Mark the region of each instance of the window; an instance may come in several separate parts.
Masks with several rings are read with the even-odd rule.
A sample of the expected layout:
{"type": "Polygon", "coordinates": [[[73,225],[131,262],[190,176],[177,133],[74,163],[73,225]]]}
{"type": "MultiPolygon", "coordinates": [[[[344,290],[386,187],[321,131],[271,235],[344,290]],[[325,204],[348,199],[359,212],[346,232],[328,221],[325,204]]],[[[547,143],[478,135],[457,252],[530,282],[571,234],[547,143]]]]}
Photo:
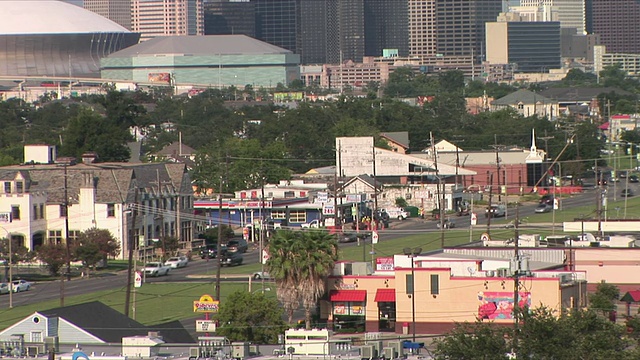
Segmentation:
{"type": "Polygon", "coordinates": [[[19,181],[17,182],[16,183],[16,192],[20,194],[24,192],[24,183],[20,181],[19,181]]]}
{"type": "Polygon", "coordinates": [[[115,217],[115,204],[107,204],[107,217],[115,217]]]}
{"type": "Polygon", "coordinates": [[[33,205],[33,220],[38,220],[38,205],[33,205]]]}
{"type": "Polygon", "coordinates": [[[80,235],[80,231],[78,230],[69,230],[69,238],[72,242],[76,241],[79,237],[80,235]]]}
{"type": "Polygon", "coordinates": [[[61,204],[59,208],[59,211],[60,217],[66,217],[67,215],[67,206],[66,208],[65,204],[61,204]]]}
{"type": "Polygon", "coordinates": [[[437,274],[431,274],[430,276],[431,294],[434,295],[438,295],[439,293],[439,275],[437,274]]]}
{"type": "Polygon", "coordinates": [[[285,191],[284,194],[284,198],[294,198],[295,196],[295,192],[293,191],[285,191]]]}
{"type": "Polygon", "coordinates": [[[11,193],[11,182],[4,182],[4,190],[6,194],[7,192],[7,194],[11,193]]]}
{"type": "Polygon", "coordinates": [[[30,334],[30,338],[31,342],[38,343],[39,343],[43,342],[42,333],[41,331],[32,331],[30,334]]]}
{"type": "Polygon", "coordinates": [[[60,230],[49,230],[48,235],[49,243],[52,244],[58,244],[62,243],[62,231],[60,230]]]}
{"type": "Polygon", "coordinates": [[[276,219],[285,219],[286,217],[286,212],[282,210],[275,210],[271,212],[271,218],[276,219]]]}
{"type": "Polygon", "coordinates": [[[12,220],[20,220],[20,207],[17,205],[12,205],[11,208],[11,212],[12,220]]]}
{"type": "Polygon", "coordinates": [[[44,203],[39,205],[40,219],[44,219],[45,217],[44,203]]]}
{"type": "Polygon", "coordinates": [[[304,223],[307,221],[306,216],[306,211],[304,210],[301,210],[297,211],[291,211],[290,213],[289,222],[294,223],[304,223]]]}

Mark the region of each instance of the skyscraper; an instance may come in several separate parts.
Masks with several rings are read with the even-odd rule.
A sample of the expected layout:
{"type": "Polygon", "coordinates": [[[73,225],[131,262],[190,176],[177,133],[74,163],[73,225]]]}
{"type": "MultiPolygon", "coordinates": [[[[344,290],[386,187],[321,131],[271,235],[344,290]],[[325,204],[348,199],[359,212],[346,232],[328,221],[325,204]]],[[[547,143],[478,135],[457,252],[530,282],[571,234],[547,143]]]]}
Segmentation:
{"type": "Polygon", "coordinates": [[[436,42],[437,25],[436,18],[436,0],[408,0],[408,29],[409,51],[410,56],[433,56],[437,55],[436,42]]]}
{"type": "Polygon", "coordinates": [[[366,56],[381,56],[383,49],[398,49],[399,56],[408,56],[409,52],[409,14],[408,7],[411,0],[364,0],[364,37],[365,49],[364,51],[366,56]]]}
{"type": "Polygon", "coordinates": [[[255,3],[248,1],[210,0],[204,3],[204,35],[234,34],[240,34],[249,36],[255,38],[255,3]]]}
{"type": "Polygon", "coordinates": [[[557,13],[559,22],[560,22],[562,28],[576,28],[578,34],[586,34],[585,15],[585,0],[520,0],[520,5],[523,6],[536,6],[534,7],[547,6],[557,13]]]}
{"type": "Polygon", "coordinates": [[[300,30],[299,23],[299,8],[298,4],[300,0],[252,0],[255,4],[255,20],[256,38],[274,45],[290,50],[295,53],[298,53],[298,35],[300,30]]]}
{"type": "Polygon", "coordinates": [[[640,0],[618,0],[614,1],[606,0],[586,0],[586,14],[587,32],[590,34],[596,34],[600,36],[600,44],[605,45],[607,53],[617,53],[640,54],[640,0]]]}
{"type": "Polygon", "coordinates": [[[485,38],[485,23],[495,21],[502,10],[503,0],[436,0],[436,18],[437,26],[436,43],[437,53],[446,56],[473,56],[477,63],[483,59],[485,38]]]}
{"type": "Polygon", "coordinates": [[[83,5],[84,8],[107,18],[128,29],[131,30],[131,0],[84,0],[83,5]]]}
{"type": "Polygon", "coordinates": [[[202,0],[132,0],[132,31],[141,33],[141,40],[159,36],[186,35],[201,35],[204,33],[203,6],[202,0]]]}

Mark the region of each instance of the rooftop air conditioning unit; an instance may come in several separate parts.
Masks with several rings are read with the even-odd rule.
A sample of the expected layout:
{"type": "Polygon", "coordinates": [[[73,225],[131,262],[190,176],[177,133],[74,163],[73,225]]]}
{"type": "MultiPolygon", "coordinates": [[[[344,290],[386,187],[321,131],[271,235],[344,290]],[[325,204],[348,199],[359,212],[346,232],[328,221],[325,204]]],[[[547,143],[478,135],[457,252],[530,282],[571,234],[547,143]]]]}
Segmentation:
{"type": "Polygon", "coordinates": [[[386,347],[384,348],[383,349],[383,357],[386,359],[393,359],[397,358],[397,356],[396,349],[391,347],[386,347]]]}
{"type": "Polygon", "coordinates": [[[497,271],[497,277],[508,277],[509,275],[509,269],[507,268],[498,268],[497,271]]]}
{"type": "Polygon", "coordinates": [[[395,352],[395,354],[399,356],[403,354],[403,349],[402,342],[398,341],[389,341],[388,344],[387,344],[389,348],[393,348],[395,352]]]}
{"type": "Polygon", "coordinates": [[[486,276],[487,277],[495,277],[496,273],[494,270],[488,270],[485,272],[486,276]]]}
{"type": "Polygon", "coordinates": [[[377,354],[375,349],[373,345],[362,345],[360,349],[360,358],[363,359],[372,359],[377,357],[377,354]]]}

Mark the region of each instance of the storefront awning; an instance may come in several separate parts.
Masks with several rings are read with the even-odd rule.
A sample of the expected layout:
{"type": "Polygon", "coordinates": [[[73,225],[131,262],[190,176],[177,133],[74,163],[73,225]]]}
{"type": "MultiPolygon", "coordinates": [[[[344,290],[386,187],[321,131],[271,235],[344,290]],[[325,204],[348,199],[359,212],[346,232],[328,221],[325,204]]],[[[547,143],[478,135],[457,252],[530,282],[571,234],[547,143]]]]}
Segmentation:
{"type": "Polygon", "coordinates": [[[395,289],[377,289],[375,298],[375,302],[395,302],[396,300],[395,293],[395,289]]]}
{"type": "Polygon", "coordinates": [[[335,302],[364,302],[366,298],[366,290],[331,290],[330,293],[330,301],[335,302]]]}

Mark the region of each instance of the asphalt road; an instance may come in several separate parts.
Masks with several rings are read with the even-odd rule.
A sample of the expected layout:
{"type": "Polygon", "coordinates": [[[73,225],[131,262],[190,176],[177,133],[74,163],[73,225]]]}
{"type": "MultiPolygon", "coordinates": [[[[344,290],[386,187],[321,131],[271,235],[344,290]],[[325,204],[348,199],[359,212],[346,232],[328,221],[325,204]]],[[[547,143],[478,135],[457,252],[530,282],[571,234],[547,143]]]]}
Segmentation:
{"type": "MultiPolygon", "coordinates": [[[[122,288],[126,287],[127,280],[126,271],[118,273],[89,278],[76,279],[64,282],[64,291],[66,297],[90,292],[122,288]]],[[[146,282],[152,283],[194,281],[211,282],[213,278],[199,279],[187,276],[206,273],[215,270],[215,260],[203,260],[198,258],[183,269],[173,269],[168,276],[153,278],[147,278],[146,282]]],[[[379,241],[388,241],[409,235],[433,231],[439,231],[436,221],[417,219],[410,219],[402,222],[395,221],[390,228],[379,233],[379,241]]],[[[30,291],[13,294],[13,305],[16,306],[60,298],[61,288],[60,281],[35,283],[30,291]]],[[[592,205],[596,203],[596,190],[589,190],[582,193],[563,200],[562,207],[567,208],[592,205]]],[[[534,210],[537,204],[528,204],[520,207],[520,217],[530,217],[530,222],[536,221],[534,210]]],[[[259,262],[259,251],[250,251],[245,254],[244,263],[250,264],[259,262]]],[[[452,216],[458,229],[468,227],[470,220],[469,216],[460,217],[452,216]]],[[[7,308],[9,304],[9,295],[1,295],[0,300],[0,308],[7,308]]],[[[487,222],[482,212],[478,211],[478,228],[487,222]]],[[[611,201],[614,197],[613,186],[610,185],[606,195],[611,201]]],[[[636,194],[640,194],[639,184],[629,184],[636,194]]],[[[509,208],[507,219],[512,219],[515,213],[514,209],[509,208]]],[[[624,187],[624,182],[616,184],[618,194],[624,187]]],[[[356,242],[342,245],[340,246],[357,246],[356,242]]],[[[483,210],[485,207],[478,207],[477,210],[483,210]]]]}

